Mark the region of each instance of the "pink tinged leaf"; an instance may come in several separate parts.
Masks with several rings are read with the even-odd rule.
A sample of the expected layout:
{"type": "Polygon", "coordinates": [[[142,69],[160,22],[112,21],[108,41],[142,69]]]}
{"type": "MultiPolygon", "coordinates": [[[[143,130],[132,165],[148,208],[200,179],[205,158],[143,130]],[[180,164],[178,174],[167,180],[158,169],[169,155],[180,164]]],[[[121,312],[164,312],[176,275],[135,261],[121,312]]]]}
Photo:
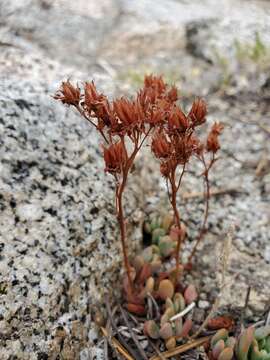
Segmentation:
{"type": "Polygon", "coordinates": [[[188,336],[190,331],[192,328],[193,323],[191,319],[187,319],[183,325],[181,336],[182,337],[184,338],[188,336]]]}
{"type": "Polygon", "coordinates": [[[184,293],[184,297],[187,304],[189,304],[194,301],[196,301],[196,300],[198,296],[195,286],[191,284],[192,285],[189,285],[186,289],[184,293]]]}

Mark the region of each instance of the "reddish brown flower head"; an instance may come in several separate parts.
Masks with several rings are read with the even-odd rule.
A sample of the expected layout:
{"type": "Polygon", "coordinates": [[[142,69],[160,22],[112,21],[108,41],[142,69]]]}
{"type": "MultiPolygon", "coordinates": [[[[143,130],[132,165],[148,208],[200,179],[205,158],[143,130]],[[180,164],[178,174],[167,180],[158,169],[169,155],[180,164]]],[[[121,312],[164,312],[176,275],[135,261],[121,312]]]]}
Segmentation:
{"type": "Polygon", "coordinates": [[[152,107],[148,112],[147,116],[146,117],[146,122],[153,126],[161,124],[164,120],[164,113],[163,109],[155,108],[152,107]]]}
{"type": "Polygon", "coordinates": [[[105,125],[109,126],[111,122],[110,118],[111,116],[111,112],[110,105],[106,96],[98,92],[93,81],[90,83],[86,82],[84,85],[84,97],[83,106],[85,110],[89,115],[97,118],[98,122],[99,128],[103,128],[105,125]]]}
{"type": "Polygon", "coordinates": [[[81,97],[79,88],[72,85],[69,80],[65,82],[62,82],[60,89],[57,91],[54,97],[54,99],[59,100],[64,104],[77,106],[78,104],[79,106],[80,99],[81,97]]]}
{"type": "Polygon", "coordinates": [[[206,147],[207,151],[215,153],[220,149],[219,136],[224,128],[222,124],[218,123],[214,123],[211,129],[207,138],[207,140],[206,147]]]}
{"type": "Polygon", "coordinates": [[[191,156],[197,152],[199,146],[199,142],[198,138],[194,135],[190,136],[189,134],[185,134],[184,136],[178,137],[174,137],[173,143],[174,149],[174,156],[177,162],[177,164],[181,164],[182,165],[188,162],[191,156]]]}
{"type": "Polygon", "coordinates": [[[125,147],[123,143],[119,141],[119,142],[115,143],[111,145],[107,148],[104,148],[104,157],[106,168],[105,166],[105,171],[109,172],[112,174],[122,173],[121,172],[127,160],[127,153],[125,147]]]}
{"type": "Polygon", "coordinates": [[[163,158],[163,159],[169,157],[171,152],[171,145],[166,138],[167,137],[163,134],[161,133],[156,135],[155,135],[154,139],[153,137],[151,148],[155,156],[160,159],[163,158]]]}
{"type": "Polygon", "coordinates": [[[202,124],[206,121],[207,109],[205,101],[202,99],[197,99],[193,102],[192,107],[188,115],[191,120],[193,124],[193,126],[197,126],[202,124]]]}
{"type": "Polygon", "coordinates": [[[160,166],[160,171],[163,177],[168,178],[170,174],[174,172],[176,168],[177,164],[176,160],[174,159],[168,159],[168,160],[161,163],[160,166]]]}
{"type": "Polygon", "coordinates": [[[167,86],[163,80],[162,76],[159,77],[151,75],[146,75],[144,81],[144,87],[146,88],[150,88],[154,89],[159,96],[163,94],[165,91],[167,86]]]}
{"type": "Polygon", "coordinates": [[[168,121],[168,128],[169,132],[172,132],[177,131],[182,132],[186,131],[189,125],[189,123],[188,119],[179,107],[175,107],[169,114],[168,121]]]}
{"type": "Polygon", "coordinates": [[[169,101],[174,102],[176,102],[178,99],[178,92],[176,86],[172,86],[170,90],[168,91],[167,96],[169,100],[169,101]]]}
{"type": "Polygon", "coordinates": [[[130,129],[137,123],[139,114],[137,113],[138,109],[134,102],[131,101],[125,98],[120,98],[122,99],[116,99],[113,103],[113,110],[114,114],[118,117],[119,123],[124,129],[130,128],[130,129]]]}

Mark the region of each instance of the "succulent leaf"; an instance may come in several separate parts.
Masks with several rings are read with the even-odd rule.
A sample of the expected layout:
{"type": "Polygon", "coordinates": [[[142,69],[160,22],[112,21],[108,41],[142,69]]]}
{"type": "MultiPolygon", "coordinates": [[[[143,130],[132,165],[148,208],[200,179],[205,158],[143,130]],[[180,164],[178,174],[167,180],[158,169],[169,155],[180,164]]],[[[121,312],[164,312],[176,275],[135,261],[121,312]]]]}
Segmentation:
{"type": "Polygon", "coordinates": [[[184,310],[185,306],[186,306],[185,304],[185,300],[182,294],[180,293],[175,293],[173,300],[174,304],[175,310],[176,313],[181,311],[184,310]]]}
{"type": "Polygon", "coordinates": [[[184,297],[187,304],[190,304],[191,302],[196,301],[196,300],[198,296],[195,286],[192,284],[190,284],[186,289],[184,293],[184,297]]]}
{"type": "Polygon", "coordinates": [[[188,336],[190,331],[192,328],[193,323],[191,319],[186,319],[186,320],[183,325],[182,332],[180,336],[184,338],[188,336]]]}
{"type": "Polygon", "coordinates": [[[153,339],[158,339],[159,337],[159,328],[155,321],[153,320],[149,320],[144,323],[144,331],[145,335],[146,335],[152,338],[153,339]]]}
{"type": "Polygon", "coordinates": [[[164,236],[165,236],[165,230],[162,228],[156,228],[152,233],[152,240],[154,244],[158,244],[161,237],[164,236]]]}
{"type": "Polygon", "coordinates": [[[229,348],[226,348],[222,351],[218,357],[218,360],[231,360],[233,357],[233,349],[228,347],[229,348]]]}
{"type": "Polygon", "coordinates": [[[180,319],[176,319],[174,322],[175,328],[174,327],[175,334],[176,336],[180,336],[182,332],[183,328],[183,322],[182,318],[178,318],[180,319]]]}
{"type": "Polygon", "coordinates": [[[155,282],[153,277],[149,277],[146,282],[145,287],[146,293],[152,293],[154,289],[154,286],[155,282]]]}
{"type": "Polygon", "coordinates": [[[238,343],[237,352],[237,356],[238,360],[245,360],[247,359],[249,350],[254,338],[254,329],[253,327],[249,327],[241,334],[238,343]]]}
{"type": "Polygon", "coordinates": [[[256,340],[261,340],[265,338],[270,335],[270,326],[262,326],[264,327],[257,328],[254,333],[254,336],[256,340]]]}
{"type": "Polygon", "coordinates": [[[159,334],[160,332],[160,337],[164,339],[165,340],[173,336],[173,331],[171,323],[167,322],[163,324],[160,329],[159,334]]]}
{"type": "Polygon", "coordinates": [[[221,339],[217,341],[213,347],[212,352],[213,357],[216,359],[218,359],[218,358],[221,353],[225,348],[225,343],[223,339],[221,339]]]}
{"type": "Polygon", "coordinates": [[[227,330],[223,328],[223,329],[218,330],[214,336],[212,337],[211,342],[211,347],[213,348],[216,343],[220,340],[226,341],[228,337],[228,332],[227,330]]]}
{"type": "Polygon", "coordinates": [[[171,256],[175,248],[175,242],[173,242],[169,236],[165,236],[160,238],[159,245],[160,253],[162,257],[166,257],[171,256]]]}
{"type": "Polygon", "coordinates": [[[167,279],[165,279],[161,281],[159,285],[158,292],[159,297],[163,300],[165,300],[168,298],[172,298],[172,297],[174,294],[174,287],[173,283],[169,280],[167,279]]]}
{"type": "Polygon", "coordinates": [[[167,339],[165,345],[167,349],[167,350],[171,350],[175,348],[176,346],[176,342],[175,337],[172,336],[171,338],[167,339]]]}
{"type": "Polygon", "coordinates": [[[168,213],[163,217],[162,222],[162,227],[167,233],[168,231],[172,225],[174,221],[173,215],[172,215],[169,213],[168,213]]]}

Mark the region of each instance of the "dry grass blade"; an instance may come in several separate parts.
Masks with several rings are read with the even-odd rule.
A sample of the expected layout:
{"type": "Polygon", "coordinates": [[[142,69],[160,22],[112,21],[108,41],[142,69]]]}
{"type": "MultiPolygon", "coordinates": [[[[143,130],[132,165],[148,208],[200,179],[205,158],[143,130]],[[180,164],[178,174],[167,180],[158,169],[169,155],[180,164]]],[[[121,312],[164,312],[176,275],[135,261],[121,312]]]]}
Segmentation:
{"type": "MultiPolygon", "coordinates": [[[[120,342],[113,337],[111,337],[111,342],[115,349],[127,360],[134,360],[134,359],[126,350],[120,343],[120,342]]],[[[103,334],[106,338],[108,338],[108,334],[105,328],[103,327],[101,327],[101,330],[103,334]]]]}
{"type": "MultiPolygon", "coordinates": [[[[167,359],[173,356],[175,356],[200,346],[206,342],[211,338],[209,337],[205,337],[198,339],[186,344],[179,346],[174,349],[167,351],[163,352],[162,354],[163,358],[167,359]]],[[[160,360],[162,359],[158,354],[156,357],[156,355],[152,357],[148,360],[160,360]]]]}
{"type": "Polygon", "coordinates": [[[129,353],[136,359],[136,355],[132,349],[127,343],[123,337],[118,330],[118,328],[116,324],[115,323],[110,306],[108,299],[106,299],[105,303],[112,327],[116,332],[119,337],[120,343],[121,343],[123,348],[126,348],[129,353]]]}
{"type": "Polygon", "coordinates": [[[163,355],[159,350],[157,346],[149,339],[149,342],[152,347],[158,356],[161,360],[166,360],[166,359],[163,355]]]}
{"type": "MultiPolygon", "coordinates": [[[[226,194],[231,194],[243,192],[241,189],[235,188],[227,188],[223,189],[217,189],[210,191],[210,196],[214,196],[226,194]]],[[[190,199],[200,197],[204,198],[204,192],[188,192],[180,194],[182,199],[190,199]]]]}
{"type": "Polygon", "coordinates": [[[131,336],[134,342],[137,347],[140,354],[144,360],[148,360],[148,358],[140,343],[138,339],[129,322],[125,312],[120,305],[120,311],[122,315],[124,321],[129,330],[131,336]]]}

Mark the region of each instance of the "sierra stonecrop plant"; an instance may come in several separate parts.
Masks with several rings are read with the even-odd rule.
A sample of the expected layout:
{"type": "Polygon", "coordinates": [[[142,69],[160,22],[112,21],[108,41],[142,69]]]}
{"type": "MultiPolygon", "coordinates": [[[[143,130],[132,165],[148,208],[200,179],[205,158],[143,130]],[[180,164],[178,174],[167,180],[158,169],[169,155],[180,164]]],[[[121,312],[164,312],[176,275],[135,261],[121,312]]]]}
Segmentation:
{"type": "Polygon", "coordinates": [[[176,86],[168,86],[161,77],[150,75],[145,77],[144,85],[133,98],[121,97],[111,101],[107,96],[97,90],[94,82],[85,82],[82,86],[74,85],[69,81],[64,81],[54,97],[65,105],[73,107],[100,135],[103,142],[103,156],[105,163],[105,171],[110,173],[113,177],[115,182],[115,202],[116,214],[120,230],[122,250],[126,275],[124,286],[130,308],[139,305],[142,312],[146,282],[159,268],[163,258],[173,255],[176,261],[176,266],[174,274],[174,289],[178,284],[180,272],[180,255],[181,247],[185,237],[185,228],[181,221],[177,203],[177,194],[192,157],[203,163],[203,178],[206,186],[205,203],[205,212],[202,226],[189,260],[191,260],[206,231],[206,226],[209,209],[210,187],[209,172],[216,160],[216,154],[220,147],[218,138],[223,128],[221,124],[215,123],[204,141],[199,140],[197,131],[206,121],[207,110],[205,102],[201,99],[196,99],[193,103],[189,112],[185,114],[179,104],[178,92],[176,86]],[[150,249],[145,251],[132,267],[130,263],[127,245],[126,225],[128,220],[125,215],[123,203],[123,197],[129,177],[133,170],[135,160],[142,147],[148,140],[151,145],[152,153],[160,162],[161,175],[165,178],[170,190],[169,198],[173,212],[173,217],[169,216],[164,223],[151,224],[150,229],[154,243],[150,249]]]}
{"type": "Polygon", "coordinates": [[[270,360],[270,325],[258,328],[250,327],[243,331],[243,332],[240,336],[236,346],[236,355],[238,360],[270,360]]]}
{"type": "Polygon", "coordinates": [[[248,329],[244,329],[237,339],[235,337],[229,336],[228,330],[224,329],[220,329],[211,339],[209,356],[211,360],[230,360],[235,357],[238,360],[270,360],[270,326],[265,326],[258,328],[251,326],[248,329]]]}
{"type": "Polygon", "coordinates": [[[236,341],[234,337],[230,337],[227,329],[221,329],[212,337],[211,342],[211,344],[210,359],[217,360],[231,360],[233,357],[234,353],[234,349],[236,341]]]}
{"type": "Polygon", "coordinates": [[[188,336],[192,328],[193,323],[190,318],[183,320],[183,317],[177,317],[186,307],[189,304],[197,300],[197,293],[193,285],[189,285],[184,292],[184,294],[174,291],[173,283],[167,279],[163,279],[159,284],[156,296],[159,299],[164,302],[164,312],[158,320],[146,320],[144,324],[144,333],[152,339],[157,339],[159,338],[164,340],[166,348],[169,350],[175,347],[177,342],[188,336]],[[176,318],[174,319],[175,314],[176,318]]]}

